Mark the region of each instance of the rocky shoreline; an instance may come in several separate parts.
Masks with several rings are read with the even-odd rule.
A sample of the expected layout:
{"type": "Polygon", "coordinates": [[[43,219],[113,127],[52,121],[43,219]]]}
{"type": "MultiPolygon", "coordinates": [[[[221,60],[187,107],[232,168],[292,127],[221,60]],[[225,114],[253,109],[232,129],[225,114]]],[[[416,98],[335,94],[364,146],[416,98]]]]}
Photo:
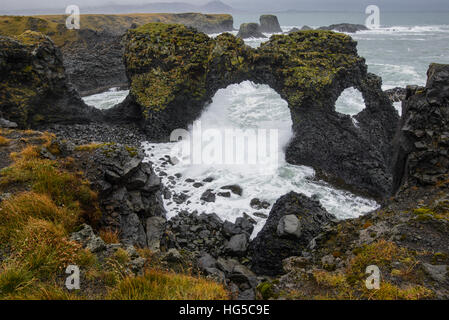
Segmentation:
{"type": "MultiPolygon", "coordinates": [[[[190,268],[224,286],[233,299],[308,299],[312,298],[445,299],[449,298],[449,248],[447,240],[449,215],[448,92],[449,66],[433,64],[429,67],[427,87],[409,86],[403,98],[403,114],[400,119],[391,104],[389,95],[381,90],[381,78],[368,73],[364,59],[358,56],[355,42],[348,36],[328,31],[301,31],[273,37],[256,50],[245,46],[242,40],[226,33],[212,40],[204,34],[185,26],[156,23],[126,31],[125,63],[131,94],[123,103],[105,112],[86,106],[66,79],[60,51],[47,36],[29,31],[16,38],[0,37],[0,78],[1,132],[2,178],[22,161],[32,161],[70,172],[74,177],[79,173],[95,194],[81,190],[89,203],[74,203],[87,217],[68,238],[97,257],[101,263],[125,250],[127,258],[122,267],[135,276],[141,276],[149,263],[155,263],[176,272],[190,268]],[[383,203],[380,209],[357,219],[338,221],[322,207],[317,199],[292,192],[279,198],[272,208],[262,231],[253,240],[254,221],[246,214],[233,222],[223,221],[214,213],[182,212],[167,222],[162,200],[167,191],[151,164],[144,162],[140,144],[143,140],[163,141],[172,129],[185,127],[200,114],[204,105],[218,89],[246,79],[271,85],[288,102],[294,121],[295,138],[288,147],[287,160],[292,163],[309,165],[321,170],[333,180],[379,199],[383,203]],[[353,85],[363,93],[368,108],[355,117],[359,123],[357,129],[349,117],[338,115],[333,106],[343,90],[353,85]],[[365,267],[376,264],[382,272],[382,288],[374,294],[364,288],[365,267]],[[106,231],[119,240],[108,244],[99,236],[106,231]],[[29,127],[54,133],[30,132],[29,127]],[[319,48],[332,53],[319,55],[319,48]]],[[[4,183],[6,187],[1,190],[1,206],[22,189],[30,187],[4,183]]],[[[210,202],[216,195],[207,191],[201,198],[210,202]]],[[[238,193],[239,189],[234,185],[222,191],[238,193]]],[[[8,253],[1,251],[0,261],[8,260],[8,253]]]]}

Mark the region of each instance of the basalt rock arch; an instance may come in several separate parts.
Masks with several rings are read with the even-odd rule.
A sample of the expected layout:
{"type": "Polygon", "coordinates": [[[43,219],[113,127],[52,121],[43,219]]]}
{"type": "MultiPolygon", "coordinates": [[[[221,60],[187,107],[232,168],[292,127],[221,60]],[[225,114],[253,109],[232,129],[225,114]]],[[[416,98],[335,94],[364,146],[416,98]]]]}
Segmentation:
{"type": "Polygon", "coordinates": [[[107,117],[114,121],[137,121],[152,140],[167,140],[172,130],[186,127],[200,115],[205,106],[219,89],[247,80],[271,86],[288,104],[291,111],[295,136],[290,143],[286,154],[288,163],[310,165],[329,179],[375,197],[381,197],[389,195],[392,181],[389,166],[391,158],[391,143],[398,121],[397,113],[381,89],[381,78],[369,73],[364,59],[358,56],[355,42],[347,35],[326,31],[306,31],[294,32],[288,35],[276,35],[256,49],[246,46],[243,41],[226,32],[215,39],[185,26],[153,23],[128,31],[125,37],[125,61],[130,88],[130,94],[124,102],[107,112],[107,117]],[[355,117],[359,123],[356,127],[351,118],[335,112],[335,102],[343,91],[351,86],[361,91],[367,107],[355,117]]]}

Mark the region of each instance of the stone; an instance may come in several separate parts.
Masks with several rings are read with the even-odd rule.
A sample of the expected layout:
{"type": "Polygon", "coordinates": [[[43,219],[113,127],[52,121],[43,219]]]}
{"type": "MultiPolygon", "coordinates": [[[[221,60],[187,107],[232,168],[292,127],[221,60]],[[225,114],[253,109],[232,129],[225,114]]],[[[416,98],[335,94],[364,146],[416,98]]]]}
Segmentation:
{"type": "Polygon", "coordinates": [[[300,238],[301,234],[301,224],[298,218],[294,215],[287,215],[282,217],[279,221],[277,228],[277,233],[279,237],[289,237],[300,238]]]}
{"type": "Polygon", "coordinates": [[[278,19],[275,15],[261,15],[259,20],[260,22],[260,32],[269,33],[281,33],[282,31],[278,19]]]}
{"type": "Polygon", "coordinates": [[[427,274],[435,281],[441,283],[443,283],[449,280],[448,275],[448,266],[446,265],[432,265],[427,263],[423,263],[422,265],[427,274]]]}
{"type": "Polygon", "coordinates": [[[198,265],[200,269],[201,270],[203,271],[207,269],[216,268],[217,264],[217,262],[210,254],[204,253],[198,260],[198,265]]]}
{"type": "Polygon", "coordinates": [[[246,234],[239,234],[231,237],[231,238],[225,247],[225,251],[229,252],[230,254],[237,255],[237,256],[244,255],[247,250],[248,246],[248,239],[246,234]]]}
{"type": "Polygon", "coordinates": [[[266,38],[266,36],[260,31],[260,27],[259,24],[255,23],[242,23],[240,27],[239,31],[237,35],[238,38],[246,39],[249,38],[266,38]]]}
{"type": "Polygon", "coordinates": [[[213,190],[209,189],[202,194],[200,199],[203,201],[208,202],[215,202],[216,198],[216,195],[211,191],[213,190]]]}
{"type": "Polygon", "coordinates": [[[0,117],[0,128],[12,128],[10,129],[16,128],[18,127],[17,123],[10,121],[0,117]]]}
{"type": "Polygon", "coordinates": [[[231,196],[231,192],[218,192],[217,195],[218,196],[226,198],[230,198],[231,196]]]}
{"type": "MultiPolygon", "coordinates": [[[[263,228],[252,242],[249,250],[252,257],[252,270],[258,274],[271,276],[282,274],[283,270],[282,261],[292,256],[297,256],[309,246],[310,241],[319,235],[327,225],[332,225],[335,221],[335,217],[329,213],[321,206],[320,202],[300,194],[294,192],[290,192],[276,201],[263,228]],[[278,233],[278,227],[281,220],[285,221],[284,217],[290,216],[293,215],[300,221],[301,232],[299,234],[296,227],[289,229],[296,235],[289,237],[281,237],[278,233]]],[[[294,221],[293,226],[297,225],[296,219],[288,218],[294,221]]],[[[283,229],[285,233],[285,223],[283,223],[283,229]]]]}
{"type": "Polygon", "coordinates": [[[222,190],[229,190],[233,193],[239,196],[242,196],[243,192],[243,189],[238,185],[229,185],[221,187],[222,190]]]}
{"type": "Polygon", "coordinates": [[[237,300],[244,301],[249,301],[256,300],[256,297],[254,289],[248,289],[244,291],[239,293],[237,300]]]}
{"type": "Polygon", "coordinates": [[[75,241],[81,243],[83,247],[94,253],[99,252],[106,249],[106,245],[102,239],[94,234],[92,227],[86,224],[83,224],[78,232],[73,233],[69,236],[71,241],[75,241]]]}
{"type": "Polygon", "coordinates": [[[153,251],[158,251],[160,248],[160,242],[163,235],[165,231],[166,221],[167,220],[163,217],[151,217],[147,219],[146,224],[146,232],[148,248],[153,251]]]}

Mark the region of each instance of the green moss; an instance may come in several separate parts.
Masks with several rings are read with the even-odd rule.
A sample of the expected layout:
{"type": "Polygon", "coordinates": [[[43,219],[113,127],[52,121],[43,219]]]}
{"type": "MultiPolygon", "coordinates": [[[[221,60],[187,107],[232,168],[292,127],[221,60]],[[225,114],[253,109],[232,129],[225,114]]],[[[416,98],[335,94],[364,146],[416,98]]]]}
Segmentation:
{"type": "Polygon", "coordinates": [[[269,282],[262,282],[257,286],[257,290],[261,295],[264,300],[267,300],[271,298],[275,298],[277,296],[275,293],[273,289],[273,284],[269,282]]]}

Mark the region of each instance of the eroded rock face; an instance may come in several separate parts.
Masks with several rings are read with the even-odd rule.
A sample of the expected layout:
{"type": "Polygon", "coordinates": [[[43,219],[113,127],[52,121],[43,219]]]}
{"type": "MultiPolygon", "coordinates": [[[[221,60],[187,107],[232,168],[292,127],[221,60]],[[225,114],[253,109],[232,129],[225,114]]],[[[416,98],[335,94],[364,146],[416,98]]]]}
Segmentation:
{"type": "Polygon", "coordinates": [[[237,35],[238,38],[246,39],[249,38],[266,38],[266,37],[262,32],[260,27],[259,24],[255,23],[242,23],[240,27],[239,32],[237,35]]]}
{"type": "Polygon", "coordinates": [[[260,18],[260,30],[261,32],[270,33],[278,33],[282,32],[278,19],[275,15],[261,15],[260,18]]]}
{"type": "Polygon", "coordinates": [[[448,152],[449,142],[449,65],[432,64],[429,68],[426,87],[408,86],[406,98],[403,104],[403,114],[400,127],[395,140],[395,148],[397,153],[394,166],[394,184],[395,190],[416,186],[435,185],[440,182],[447,181],[449,177],[449,156],[448,152]]]}
{"type": "Polygon", "coordinates": [[[20,128],[34,127],[41,124],[50,123],[64,123],[87,122],[101,117],[99,112],[84,104],[76,91],[67,83],[61,53],[49,38],[37,32],[28,31],[15,38],[0,37],[0,110],[5,118],[18,124],[20,128]]]}
{"type": "Polygon", "coordinates": [[[185,128],[200,115],[205,105],[219,89],[247,80],[269,85],[287,101],[291,111],[295,136],[287,150],[287,162],[308,165],[339,181],[340,186],[349,185],[362,192],[378,198],[390,194],[392,179],[390,169],[392,142],[399,116],[381,87],[381,79],[373,74],[368,74],[365,60],[357,55],[356,44],[349,36],[328,31],[309,31],[297,32],[287,35],[276,35],[256,49],[246,46],[242,40],[226,33],[212,39],[203,34],[179,25],[149,24],[143,27],[128,32],[126,38],[125,62],[131,89],[130,96],[123,104],[107,112],[109,117],[117,121],[133,121],[140,124],[151,140],[167,140],[174,129],[185,128]],[[350,117],[335,112],[335,103],[341,93],[348,87],[354,87],[362,91],[367,108],[356,116],[357,126],[350,117]]]}
{"type": "Polygon", "coordinates": [[[86,173],[95,190],[99,191],[99,201],[103,213],[102,224],[113,230],[118,230],[122,242],[131,245],[136,245],[142,247],[149,247],[156,251],[159,247],[162,235],[165,230],[165,211],[161,197],[161,190],[162,186],[160,180],[153,171],[150,164],[142,162],[144,155],[136,149],[117,144],[107,144],[97,149],[86,164],[86,173]]]}
{"type": "Polygon", "coordinates": [[[252,261],[252,268],[257,274],[272,275],[276,275],[282,273],[282,260],[289,257],[301,255],[301,251],[307,247],[312,239],[318,236],[322,231],[326,224],[332,223],[335,218],[322,207],[320,203],[305,196],[294,192],[290,192],[279,199],[275,204],[263,229],[251,243],[252,261]]]}

